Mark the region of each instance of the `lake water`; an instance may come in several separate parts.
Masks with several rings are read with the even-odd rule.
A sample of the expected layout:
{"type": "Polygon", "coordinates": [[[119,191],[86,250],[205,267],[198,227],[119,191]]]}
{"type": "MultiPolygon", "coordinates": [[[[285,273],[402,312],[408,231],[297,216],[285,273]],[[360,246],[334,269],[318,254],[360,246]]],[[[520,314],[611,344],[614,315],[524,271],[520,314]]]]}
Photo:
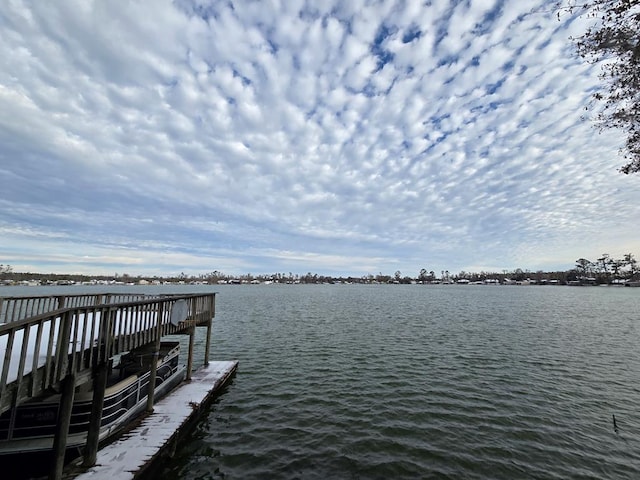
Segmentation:
{"type": "MultiPolygon", "coordinates": [[[[640,289],[607,287],[432,286],[408,285],[260,285],[250,286],[186,287],[181,291],[218,291],[212,359],[239,359],[237,375],[165,469],[166,479],[372,479],[461,478],[470,479],[561,478],[640,478],[640,289]],[[615,413],[618,431],[614,430],[612,417],[615,413]]],[[[41,294],[45,289],[0,288],[0,295],[41,294]]],[[[176,287],[128,287],[137,291],[176,291],[176,287]]],[[[76,293],[68,287],[57,291],[76,293]]]]}

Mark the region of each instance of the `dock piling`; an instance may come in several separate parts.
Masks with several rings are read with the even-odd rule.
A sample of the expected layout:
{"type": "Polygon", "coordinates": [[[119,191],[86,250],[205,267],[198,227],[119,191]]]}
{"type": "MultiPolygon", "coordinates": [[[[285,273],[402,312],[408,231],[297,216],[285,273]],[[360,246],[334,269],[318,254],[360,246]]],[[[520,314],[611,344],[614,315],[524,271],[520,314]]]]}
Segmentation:
{"type": "Polygon", "coordinates": [[[157,370],[158,360],[161,345],[162,331],[162,323],[164,315],[164,306],[160,304],[157,322],[157,326],[155,344],[150,370],[146,411],[151,414],[153,411],[155,388],[155,382],[157,370]]]}
{"type": "Polygon", "coordinates": [[[97,366],[93,383],[93,400],[91,414],[89,421],[87,436],[82,465],[85,467],[91,467],[96,463],[99,440],[99,435],[103,410],[105,394],[108,376],[109,366],[109,362],[102,362],[97,366]]]}
{"type": "Polygon", "coordinates": [[[211,342],[211,338],[213,318],[215,314],[215,295],[209,299],[210,304],[209,305],[209,309],[210,315],[208,319],[206,334],[205,346],[204,365],[207,366],[209,365],[210,350],[211,342]]]}
{"type": "Polygon", "coordinates": [[[75,375],[72,373],[65,377],[62,382],[61,402],[60,400],[59,414],[56,425],[56,430],[53,443],[53,456],[52,460],[53,464],[49,476],[49,480],[61,480],[63,471],[66,448],[74,398],[75,386],[75,375]]]}
{"type": "Polygon", "coordinates": [[[195,336],[195,327],[191,327],[189,330],[189,339],[188,356],[187,363],[186,380],[190,381],[192,376],[193,362],[194,338],[195,336]]]}

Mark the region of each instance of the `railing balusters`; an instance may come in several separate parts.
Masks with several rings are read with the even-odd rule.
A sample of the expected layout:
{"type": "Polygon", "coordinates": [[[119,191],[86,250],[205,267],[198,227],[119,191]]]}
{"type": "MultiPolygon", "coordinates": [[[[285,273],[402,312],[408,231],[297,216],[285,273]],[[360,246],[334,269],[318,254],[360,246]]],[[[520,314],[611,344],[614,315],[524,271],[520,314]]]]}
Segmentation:
{"type": "Polygon", "coordinates": [[[56,382],[62,380],[66,375],[66,370],[68,367],[68,352],[71,335],[72,317],[73,310],[67,310],[61,317],[58,335],[58,344],[56,345],[54,378],[56,382]]]}
{"type": "Polygon", "coordinates": [[[4,357],[2,372],[0,378],[0,398],[3,398],[6,390],[6,387],[11,360],[12,353],[15,334],[15,330],[11,330],[8,334],[6,349],[4,357]]]}
{"type": "Polygon", "coordinates": [[[176,333],[187,333],[196,325],[210,325],[215,305],[215,294],[191,295],[149,296],[134,294],[51,296],[29,297],[5,297],[0,299],[3,317],[8,322],[0,325],[0,345],[6,348],[0,360],[0,414],[31,396],[39,395],[50,387],[60,387],[60,381],[70,374],[79,374],[83,381],[90,377],[93,366],[115,355],[154,341],[160,336],[176,333]],[[188,315],[185,321],[176,326],[169,321],[172,309],[178,300],[186,302],[188,315]]]}
{"type": "Polygon", "coordinates": [[[31,371],[32,372],[30,385],[29,390],[29,395],[33,395],[35,389],[37,376],[36,373],[38,369],[39,357],[40,350],[43,331],[43,321],[39,321],[37,324],[36,341],[34,349],[33,348],[34,355],[33,355],[31,371]]]}
{"type": "Polygon", "coordinates": [[[15,400],[16,402],[19,395],[20,389],[21,384],[24,377],[24,371],[26,363],[26,356],[27,356],[30,331],[31,325],[27,325],[23,330],[23,335],[20,358],[17,373],[15,384],[15,400]]]}
{"type": "Polygon", "coordinates": [[[80,339],[79,358],[78,362],[79,366],[77,370],[80,371],[86,367],[84,357],[84,353],[86,348],[87,340],[87,334],[89,322],[89,316],[93,317],[94,311],[92,311],[90,315],[88,309],[85,312],[82,324],[82,330],[80,339]]]}
{"type": "Polygon", "coordinates": [[[49,323],[49,336],[45,361],[42,390],[45,390],[49,385],[53,383],[53,351],[55,339],[59,330],[60,317],[54,317],[46,323],[49,323]]]}

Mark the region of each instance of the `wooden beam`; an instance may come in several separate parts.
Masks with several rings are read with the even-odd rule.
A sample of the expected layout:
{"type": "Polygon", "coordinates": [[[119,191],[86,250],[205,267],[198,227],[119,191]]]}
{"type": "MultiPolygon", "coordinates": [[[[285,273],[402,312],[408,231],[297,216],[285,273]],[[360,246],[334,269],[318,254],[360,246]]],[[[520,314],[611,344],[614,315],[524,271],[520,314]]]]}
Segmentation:
{"type": "Polygon", "coordinates": [[[212,326],[212,322],[211,319],[207,325],[206,334],[205,348],[204,359],[204,365],[207,366],[209,365],[210,350],[211,340],[212,326]]]}
{"type": "Polygon", "coordinates": [[[164,309],[163,305],[160,305],[159,312],[156,320],[157,326],[155,345],[150,370],[148,388],[147,402],[146,411],[151,414],[153,411],[155,388],[155,382],[160,351],[162,332],[162,324],[164,313],[164,309]]]}
{"type": "Polygon", "coordinates": [[[187,381],[191,380],[193,365],[193,356],[194,344],[195,330],[195,326],[191,326],[189,332],[189,340],[188,357],[186,371],[186,379],[187,381]]]}
{"type": "Polygon", "coordinates": [[[215,314],[215,294],[209,297],[209,306],[207,314],[208,320],[207,325],[207,329],[205,345],[205,352],[204,365],[207,366],[209,365],[210,350],[211,342],[212,325],[215,314]]]}
{"type": "Polygon", "coordinates": [[[85,467],[91,467],[96,463],[99,440],[99,436],[104,404],[104,400],[109,370],[109,363],[103,361],[96,369],[93,385],[93,400],[91,414],[89,421],[87,437],[85,450],[83,456],[83,461],[82,465],[85,467]]]}
{"type": "Polygon", "coordinates": [[[61,398],[58,417],[53,445],[53,460],[52,468],[49,475],[49,480],[61,480],[63,471],[67,442],[68,435],[74,399],[75,385],[75,375],[72,373],[65,377],[62,383],[62,387],[61,398]]]}

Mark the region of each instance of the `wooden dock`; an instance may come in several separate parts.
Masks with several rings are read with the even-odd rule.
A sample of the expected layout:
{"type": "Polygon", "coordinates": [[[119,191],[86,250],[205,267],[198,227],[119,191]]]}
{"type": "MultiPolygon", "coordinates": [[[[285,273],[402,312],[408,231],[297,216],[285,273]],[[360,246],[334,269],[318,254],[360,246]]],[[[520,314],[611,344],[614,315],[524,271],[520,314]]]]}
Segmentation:
{"type": "MultiPolygon", "coordinates": [[[[49,480],[61,480],[75,390],[79,386],[92,381],[94,410],[89,421],[87,441],[83,453],[83,465],[97,468],[87,472],[93,478],[134,478],[146,469],[149,463],[164,452],[185,427],[236,370],[238,362],[223,362],[209,363],[212,321],[215,314],[215,293],[182,295],[133,295],[111,294],[0,298],[0,368],[0,413],[13,410],[23,403],[51,391],[60,392],[61,398],[53,446],[53,461],[49,480]],[[111,447],[98,453],[100,427],[108,368],[114,357],[137,348],[149,346],[156,353],[151,363],[150,378],[155,378],[161,337],[178,334],[190,335],[186,371],[186,382],[168,397],[156,403],[154,396],[155,382],[149,382],[145,426],[121,440],[130,442],[127,447],[111,447]],[[193,352],[196,327],[206,327],[204,368],[193,372],[193,352]],[[103,469],[108,464],[112,464],[120,473],[103,469]],[[114,459],[120,457],[123,462],[118,464],[114,459]],[[132,454],[139,449],[138,458],[132,454]],[[120,452],[114,456],[114,448],[120,452]]],[[[11,441],[11,420],[6,437],[0,441],[11,441]]]]}
{"type": "Polygon", "coordinates": [[[103,448],[98,452],[96,465],[83,472],[77,468],[71,467],[64,476],[64,480],[134,480],[145,474],[155,461],[174,452],[177,444],[198,417],[200,412],[207,407],[235,372],[237,365],[237,361],[216,361],[195,371],[190,382],[186,382],[154,405],[154,411],[143,419],[135,428],[122,435],[119,439],[103,448]]]}

